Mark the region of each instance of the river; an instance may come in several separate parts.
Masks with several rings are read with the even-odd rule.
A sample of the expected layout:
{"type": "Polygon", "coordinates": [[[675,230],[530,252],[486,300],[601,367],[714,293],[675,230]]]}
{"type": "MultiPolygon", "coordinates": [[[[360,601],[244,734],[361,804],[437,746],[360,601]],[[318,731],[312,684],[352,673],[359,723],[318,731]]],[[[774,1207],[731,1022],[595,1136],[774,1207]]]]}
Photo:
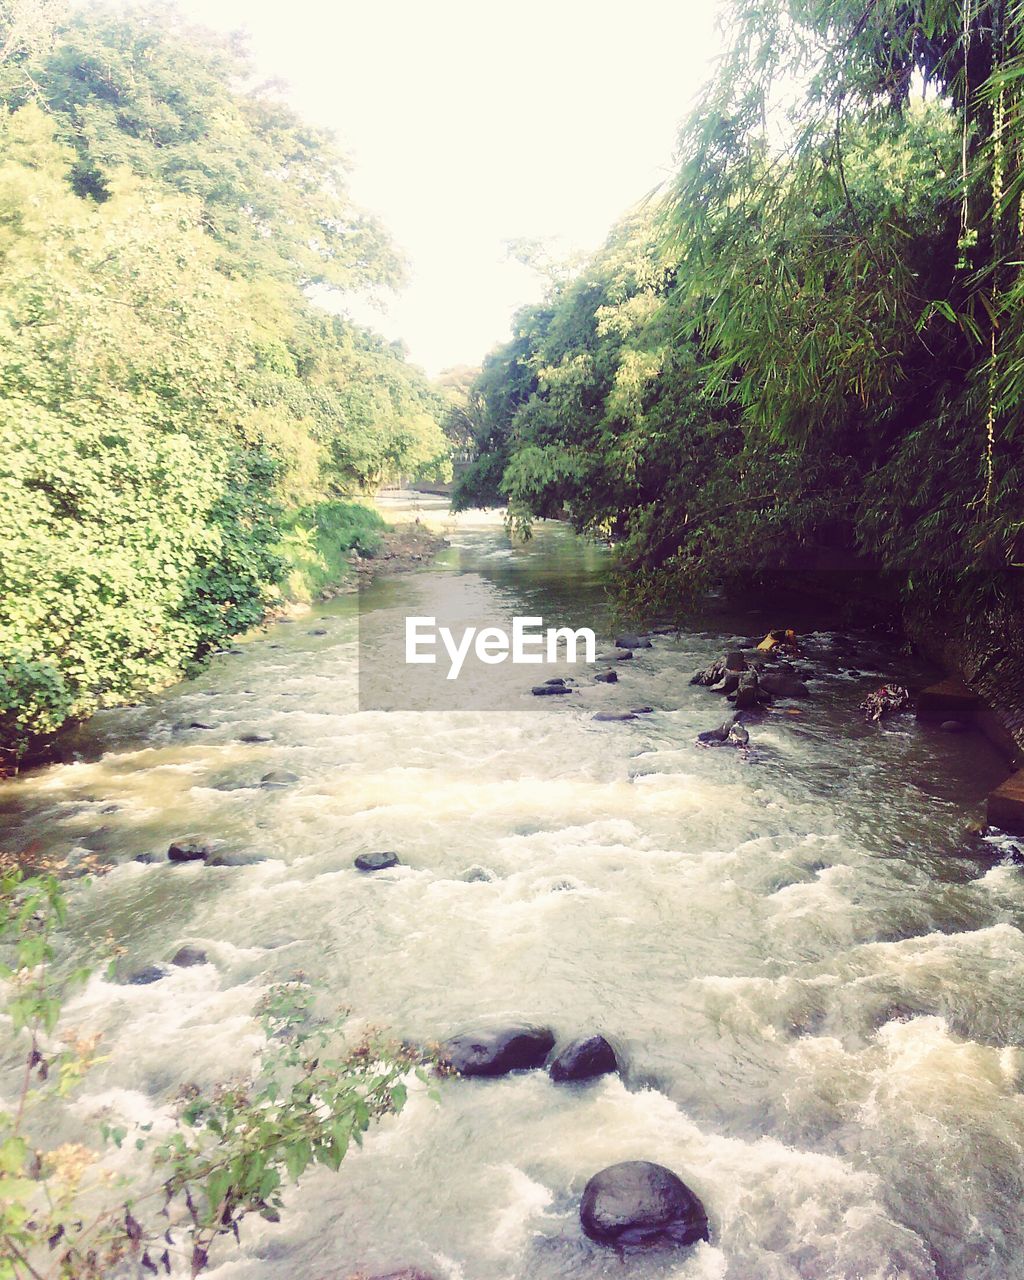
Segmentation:
{"type": "MultiPolygon", "coordinates": [[[[520,668],[494,677],[523,688],[515,709],[357,709],[358,606],[346,596],[218,656],[206,672],[137,707],[101,713],[68,740],[72,758],[0,785],[3,846],[60,854],[89,847],[119,864],[106,876],[74,891],[68,952],[88,956],[110,932],[126,946],[125,969],[166,961],[184,942],[203,947],[212,961],[137,988],[94,976],[67,1012],[74,1024],[103,1030],[105,1053],[71,1106],[78,1122],[108,1106],[140,1122],[154,1117],[185,1081],[209,1084],[246,1069],[256,1038],[251,1012],[262,990],[301,969],[365,1022],[429,1042],[490,1019],[536,1020],[564,1039],[601,1030],[618,1046],[625,1070],[585,1086],[556,1085],[541,1071],[492,1080],[444,1080],[437,1102],[420,1088],[340,1168],[304,1178],[279,1226],[247,1219],[240,1244],[215,1254],[215,1280],[334,1280],[415,1265],[443,1280],[896,1280],[1007,1280],[1024,1276],[1024,1119],[1021,999],[1024,988],[1024,872],[1007,862],[960,857],[966,829],[1005,767],[977,735],[944,735],[907,717],[867,726],[856,703],[885,676],[915,674],[876,640],[821,629],[805,636],[813,698],[751,725],[752,751],[697,749],[695,733],[721,722],[723,703],[688,679],[727,647],[790,620],[720,609],[621,666],[618,686],[583,684],[576,697],[533,698],[520,668]],[[596,1170],[623,1159],[654,1159],[678,1172],[707,1205],[713,1238],[695,1249],[622,1259],[582,1237],[577,1212],[582,1187],[596,1170]],[[134,859],[191,832],[267,856],[254,866],[147,865],[134,859]],[[367,849],[396,849],[403,865],[373,876],[354,871],[352,857],[367,849]],[[647,704],[655,711],[629,723],[595,723],[593,712],[647,704]],[[279,791],[235,787],[278,768],[300,779],[279,791]]],[[[536,614],[609,633],[602,551],[549,524],[527,546],[511,547],[496,517],[445,518],[442,504],[418,499],[426,518],[447,527],[452,546],[422,573],[374,582],[363,595],[362,616],[428,612],[438,593],[465,592],[478,612],[536,614]]]]}

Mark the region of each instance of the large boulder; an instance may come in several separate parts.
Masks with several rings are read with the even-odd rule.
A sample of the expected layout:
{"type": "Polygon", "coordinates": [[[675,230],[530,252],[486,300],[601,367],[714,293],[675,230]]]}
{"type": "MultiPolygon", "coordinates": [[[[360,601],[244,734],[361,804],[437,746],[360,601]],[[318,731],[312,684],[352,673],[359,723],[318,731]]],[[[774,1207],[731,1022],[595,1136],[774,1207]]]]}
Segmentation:
{"type": "Polygon", "coordinates": [[[586,1235],[598,1243],[620,1246],[672,1243],[685,1246],[709,1238],[707,1214],[700,1199],[668,1168],[646,1161],[627,1161],[606,1168],[590,1179],[584,1191],[580,1208],[581,1224],[586,1235]]]}
{"type": "Polygon", "coordinates": [[[781,673],[767,672],[760,675],[760,688],[774,696],[789,698],[810,698],[810,690],[804,682],[794,676],[781,673]]]}
{"type": "Polygon", "coordinates": [[[586,1080],[618,1071],[618,1064],[615,1052],[611,1045],[603,1036],[596,1035],[575,1040],[562,1049],[550,1065],[549,1072],[552,1081],[565,1082],[586,1080]]]}
{"type": "Polygon", "coordinates": [[[444,1047],[444,1056],[455,1071],[464,1076],[500,1076],[514,1070],[534,1069],[543,1066],[554,1044],[554,1036],[550,1029],[523,1024],[518,1026],[464,1033],[453,1037],[444,1047]]]}

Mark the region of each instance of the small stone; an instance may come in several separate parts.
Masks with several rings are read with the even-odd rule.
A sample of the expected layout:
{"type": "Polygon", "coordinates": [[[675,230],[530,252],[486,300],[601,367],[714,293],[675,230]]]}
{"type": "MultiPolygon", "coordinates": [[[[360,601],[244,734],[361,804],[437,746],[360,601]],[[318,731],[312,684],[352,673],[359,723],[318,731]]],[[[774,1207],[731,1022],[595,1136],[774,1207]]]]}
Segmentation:
{"type": "Polygon", "coordinates": [[[134,972],[126,980],[127,985],[148,985],[163,979],[167,976],[167,970],[157,965],[150,965],[134,972]]]}
{"type": "Polygon", "coordinates": [[[532,692],[534,696],[540,697],[570,694],[573,690],[564,684],[546,684],[533,687],[532,692]]]}
{"type": "Polygon", "coordinates": [[[137,855],[133,860],[139,864],[150,865],[162,860],[159,856],[149,852],[144,852],[137,855]]]}
{"type": "Polygon", "coordinates": [[[187,945],[180,948],[172,958],[171,964],[178,967],[192,967],[207,964],[207,953],[200,948],[187,945]]]}
{"type": "Polygon", "coordinates": [[[592,720],[600,722],[617,722],[630,721],[637,718],[634,712],[628,711],[620,712],[602,711],[594,714],[592,720]]]}
{"type": "Polygon", "coordinates": [[[603,1036],[597,1035],[591,1037],[574,1040],[559,1052],[549,1068],[551,1079],[556,1082],[569,1082],[595,1078],[618,1070],[618,1062],[613,1048],[603,1036]]]}
{"type": "Polygon", "coordinates": [[[196,720],[189,723],[188,729],[205,730],[211,730],[217,727],[213,724],[196,720]]]}
{"type": "Polygon", "coordinates": [[[397,853],[390,851],[377,851],[358,855],[354,861],[355,868],[363,872],[375,872],[401,864],[397,853]]]}
{"type": "Polygon", "coordinates": [[[942,722],[939,727],[941,731],[957,734],[967,732],[969,727],[961,721],[950,719],[942,722]]]}
{"type": "Polygon", "coordinates": [[[545,686],[565,686],[567,682],[565,678],[557,677],[555,678],[550,678],[544,681],[545,686]]]}
{"type": "Polygon", "coordinates": [[[314,628],[307,632],[310,636],[323,636],[328,634],[327,629],[323,628],[314,628]]]}
{"type": "Polygon", "coordinates": [[[618,678],[617,673],[613,670],[609,670],[604,672],[600,672],[594,675],[594,680],[598,682],[609,683],[618,683],[618,678]]]}
{"type": "Polygon", "coordinates": [[[209,845],[193,838],[187,837],[173,842],[168,849],[168,859],[175,863],[182,863],[207,860],[212,851],[209,845]]]}
{"type": "Polygon", "coordinates": [[[268,743],[273,741],[273,735],[263,732],[250,732],[239,736],[238,741],[247,744],[253,744],[268,743]]]}
{"type": "Polygon", "coordinates": [[[633,715],[639,716],[640,715],[652,714],[654,712],[654,708],[650,706],[643,706],[631,709],[633,715]]]}

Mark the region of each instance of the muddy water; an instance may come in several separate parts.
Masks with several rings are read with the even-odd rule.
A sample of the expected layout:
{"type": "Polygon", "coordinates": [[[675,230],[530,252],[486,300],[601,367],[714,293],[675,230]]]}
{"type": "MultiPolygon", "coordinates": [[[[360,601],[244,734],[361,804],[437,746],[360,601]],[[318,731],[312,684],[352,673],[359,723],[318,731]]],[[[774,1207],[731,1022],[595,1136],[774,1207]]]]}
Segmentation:
{"type": "MultiPolygon", "coordinates": [[[[961,858],[964,832],[1002,768],[980,739],[922,730],[910,717],[868,728],[854,710],[866,690],[906,666],[869,643],[820,631],[808,637],[814,700],[752,727],[753,751],[696,750],[693,736],[722,719],[717,696],[687,684],[693,670],[776,619],[710,613],[702,627],[658,643],[622,668],[619,686],[587,685],[575,698],[531,699],[522,671],[501,674],[525,690],[515,710],[413,711],[358,711],[356,603],[348,597],[218,657],[208,672],[144,706],[99,715],[72,742],[77,758],[0,787],[0,819],[7,848],[98,851],[119,863],[107,877],[76,893],[68,954],[86,954],[111,930],[127,947],[124,970],[166,960],[185,942],[203,946],[212,962],[137,988],[94,977],[69,1014],[76,1025],[102,1029],[108,1056],[79,1093],[70,1125],[108,1107],[141,1121],[157,1116],[183,1081],[209,1083],[246,1068],[256,1037],[251,1008],[267,985],[302,969],[365,1021],[432,1041],[487,1019],[525,1018],[551,1025],[561,1039],[601,1030],[618,1044],[626,1071],[586,1087],[555,1086],[539,1071],[495,1081],[446,1081],[439,1104],[420,1092],[334,1174],[314,1174],[292,1193],[283,1223],[246,1225],[241,1248],[218,1255],[216,1280],[331,1279],[416,1265],[446,1280],[655,1280],[1000,1279],[1024,1276],[1024,1119],[1021,996],[1024,991],[1024,879],[1013,865],[961,858]],[[602,1166],[630,1157],[657,1160],[679,1172],[706,1202],[713,1240],[690,1251],[619,1259],[582,1238],[576,1210],[584,1182],[602,1166]],[[133,859],[195,832],[266,860],[237,867],[146,865],[133,859]],[[352,870],[357,852],[397,849],[404,865],[371,877],[352,870]],[[647,704],[655,713],[630,723],[594,723],[593,712],[647,704]],[[282,791],[241,788],[275,767],[300,778],[282,791]]],[[[371,586],[363,611],[430,613],[438,592],[461,591],[480,614],[534,614],[606,631],[602,555],[553,525],[526,548],[511,548],[496,521],[467,519],[451,529],[452,548],[424,573],[371,586]]]]}

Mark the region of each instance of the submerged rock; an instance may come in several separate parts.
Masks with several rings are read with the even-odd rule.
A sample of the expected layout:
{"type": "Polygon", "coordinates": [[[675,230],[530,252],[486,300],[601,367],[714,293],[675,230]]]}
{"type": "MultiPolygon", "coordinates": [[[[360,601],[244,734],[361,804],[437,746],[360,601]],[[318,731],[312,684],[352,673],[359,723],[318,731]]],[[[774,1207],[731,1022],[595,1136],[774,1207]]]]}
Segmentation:
{"type": "Polygon", "coordinates": [[[617,648],[629,650],[653,648],[650,638],[630,633],[625,633],[615,639],[614,643],[617,648]]]}
{"type": "Polygon", "coordinates": [[[262,776],[260,785],[265,789],[283,788],[298,782],[300,777],[293,772],[287,770],[275,769],[262,776]]]}
{"type": "Polygon", "coordinates": [[[210,867],[237,867],[254,865],[267,860],[267,855],[253,851],[237,850],[235,851],[224,851],[213,854],[207,859],[206,865],[210,867]]]}
{"type": "Polygon", "coordinates": [[[940,730],[949,733],[960,733],[967,732],[969,727],[964,722],[956,720],[945,720],[940,725],[940,730]]]}
{"type": "Polygon", "coordinates": [[[532,692],[534,696],[547,696],[569,694],[572,692],[571,688],[563,684],[546,684],[533,687],[532,692]]]}
{"type": "Polygon", "coordinates": [[[465,1033],[453,1037],[444,1047],[444,1055],[454,1070],[464,1076],[500,1076],[514,1070],[536,1069],[543,1065],[554,1044],[554,1036],[550,1029],[527,1025],[521,1025],[508,1028],[465,1033]]]}
{"type": "Polygon", "coordinates": [[[768,693],[774,696],[793,698],[810,698],[810,690],[803,681],[791,675],[771,672],[760,675],[760,687],[768,693]]]}
{"type": "Polygon", "coordinates": [[[462,873],[460,877],[461,880],[468,883],[492,882],[497,878],[493,872],[482,866],[478,865],[474,865],[462,873]]]}
{"type": "Polygon", "coordinates": [[[167,976],[167,971],[164,967],[156,965],[150,965],[134,972],[126,980],[127,985],[148,985],[161,980],[167,976]]]}
{"type": "Polygon", "coordinates": [[[212,851],[211,846],[194,837],[185,837],[171,843],[168,849],[168,858],[171,862],[182,863],[196,861],[207,861],[212,851]]]}
{"type": "Polygon", "coordinates": [[[171,964],[178,967],[192,967],[207,964],[207,953],[200,948],[187,945],[180,948],[172,958],[171,964]]]}
{"type": "Polygon", "coordinates": [[[606,1168],[590,1179],[584,1191],[580,1208],[581,1225],[587,1236],[599,1243],[622,1246],[667,1243],[685,1245],[709,1239],[707,1214],[700,1199],[668,1168],[646,1161],[627,1161],[606,1168]]]}
{"type": "Polygon", "coordinates": [[[637,718],[636,714],[631,711],[616,712],[610,711],[603,711],[593,714],[592,720],[600,722],[615,722],[630,721],[637,718]]]}
{"type": "Polygon", "coordinates": [[[369,1280],[435,1280],[435,1277],[431,1276],[424,1272],[414,1269],[407,1268],[402,1270],[385,1275],[370,1277],[369,1280]]]}
{"type": "Polygon", "coordinates": [[[633,708],[631,710],[633,714],[638,716],[641,715],[651,714],[654,712],[654,708],[650,706],[643,706],[639,707],[633,708]]]}
{"type": "Polygon", "coordinates": [[[390,851],[377,851],[358,855],[354,861],[355,868],[363,872],[373,872],[399,865],[400,861],[397,853],[390,851]]]}
{"type": "Polygon", "coordinates": [[[551,1064],[549,1071],[552,1080],[558,1082],[569,1082],[595,1078],[601,1075],[616,1072],[619,1068],[615,1052],[611,1045],[603,1036],[597,1035],[575,1040],[562,1049],[551,1064]]]}
{"type": "Polygon", "coordinates": [[[618,678],[617,673],[613,670],[609,670],[604,672],[600,672],[594,675],[594,680],[599,682],[610,683],[618,683],[618,678]]]}
{"type": "Polygon", "coordinates": [[[238,741],[247,744],[255,744],[268,743],[273,741],[273,735],[263,732],[253,731],[239,736],[238,741]]]}

